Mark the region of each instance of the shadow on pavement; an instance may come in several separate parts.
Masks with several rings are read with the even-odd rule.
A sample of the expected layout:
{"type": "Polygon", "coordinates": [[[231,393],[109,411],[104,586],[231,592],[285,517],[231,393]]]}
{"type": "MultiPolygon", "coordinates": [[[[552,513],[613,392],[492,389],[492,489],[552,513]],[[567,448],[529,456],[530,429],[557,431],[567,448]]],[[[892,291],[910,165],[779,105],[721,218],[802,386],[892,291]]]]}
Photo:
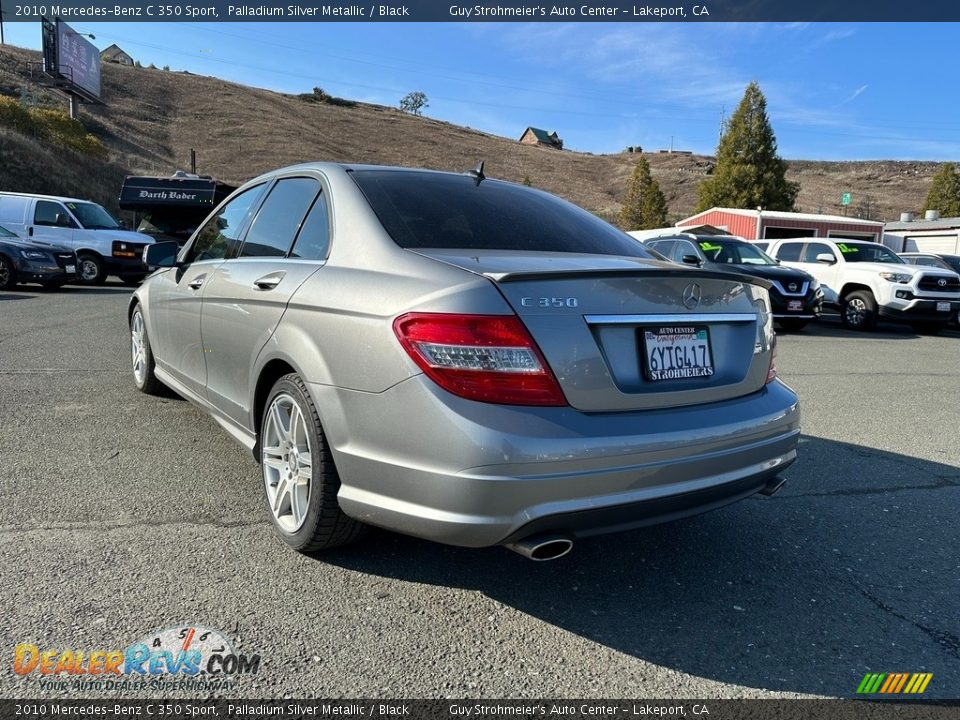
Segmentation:
{"type": "MultiPolygon", "coordinates": [[[[960,470],[952,466],[821,438],[803,437],[800,461],[788,470],[785,489],[772,498],[755,497],[697,518],[579,542],[571,554],[557,561],[536,564],[502,548],[476,550],[448,547],[380,531],[360,545],[321,556],[318,560],[364,573],[412,582],[472,589],[537,619],[648,662],[699,677],[754,688],[851,697],[866,671],[934,672],[934,681],[925,696],[955,697],[960,684],[960,590],[956,548],[956,503],[960,496],[960,470]]],[[[636,695],[639,688],[624,688],[624,695],[636,695]]]]}
{"type": "Polygon", "coordinates": [[[15,300],[19,300],[32,299],[35,295],[27,295],[16,293],[6,292],[2,292],[0,295],[0,301],[15,300]]]}

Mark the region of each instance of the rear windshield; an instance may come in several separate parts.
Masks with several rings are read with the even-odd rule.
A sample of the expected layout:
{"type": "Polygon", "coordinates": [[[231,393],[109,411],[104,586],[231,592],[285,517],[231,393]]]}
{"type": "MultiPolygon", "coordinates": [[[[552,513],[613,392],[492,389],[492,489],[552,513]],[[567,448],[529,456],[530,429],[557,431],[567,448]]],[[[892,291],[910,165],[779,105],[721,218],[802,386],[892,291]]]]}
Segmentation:
{"type": "Polygon", "coordinates": [[[651,258],[651,254],[631,237],[582,209],[546,193],[522,186],[486,179],[477,185],[473,177],[411,171],[355,170],[352,174],[384,228],[400,247],[415,249],[430,248],[583,253],[651,258]]]}

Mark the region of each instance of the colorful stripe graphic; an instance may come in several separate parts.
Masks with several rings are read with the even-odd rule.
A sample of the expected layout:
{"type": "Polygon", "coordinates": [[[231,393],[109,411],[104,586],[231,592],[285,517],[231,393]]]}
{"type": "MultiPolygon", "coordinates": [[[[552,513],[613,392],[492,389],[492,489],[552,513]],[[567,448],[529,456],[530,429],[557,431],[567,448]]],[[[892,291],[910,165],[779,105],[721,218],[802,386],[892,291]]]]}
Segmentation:
{"type": "Polygon", "coordinates": [[[932,673],[867,673],[856,690],[856,694],[923,694],[933,677],[932,673]]]}

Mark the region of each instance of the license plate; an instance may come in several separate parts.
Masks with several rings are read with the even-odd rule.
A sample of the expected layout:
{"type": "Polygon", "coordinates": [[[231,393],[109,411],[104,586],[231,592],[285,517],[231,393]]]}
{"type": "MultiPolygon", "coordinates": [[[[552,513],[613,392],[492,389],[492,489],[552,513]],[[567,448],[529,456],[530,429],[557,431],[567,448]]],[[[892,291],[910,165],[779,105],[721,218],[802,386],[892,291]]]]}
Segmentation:
{"type": "Polygon", "coordinates": [[[69,265],[65,266],[65,272],[69,274],[74,274],[76,271],[76,266],[74,265],[69,265]]]}
{"type": "Polygon", "coordinates": [[[951,303],[947,302],[937,302],[937,312],[950,312],[951,308],[951,303]]]}
{"type": "Polygon", "coordinates": [[[799,312],[803,310],[803,301],[797,300],[788,301],[788,311],[795,312],[799,312]]]}
{"type": "Polygon", "coordinates": [[[665,326],[654,328],[645,328],[642,333],[646,374],[647,378],[652,381],[710,377],[714,372],[708,329],[702,326],[665,326]]]}

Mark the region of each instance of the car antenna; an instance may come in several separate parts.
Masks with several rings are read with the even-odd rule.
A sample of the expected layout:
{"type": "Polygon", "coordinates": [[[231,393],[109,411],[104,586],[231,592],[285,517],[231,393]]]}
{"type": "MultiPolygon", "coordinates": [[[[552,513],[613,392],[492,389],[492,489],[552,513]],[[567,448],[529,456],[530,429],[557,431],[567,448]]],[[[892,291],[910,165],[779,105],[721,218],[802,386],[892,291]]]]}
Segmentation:
{"type": "Polygon", "coordinates": [[[484,173],[484,161],[481,160],[476,167],[466,173],[468,175],[474,178],[475,183],[478,187],[480,184],[486,177],[484,173]]]}

